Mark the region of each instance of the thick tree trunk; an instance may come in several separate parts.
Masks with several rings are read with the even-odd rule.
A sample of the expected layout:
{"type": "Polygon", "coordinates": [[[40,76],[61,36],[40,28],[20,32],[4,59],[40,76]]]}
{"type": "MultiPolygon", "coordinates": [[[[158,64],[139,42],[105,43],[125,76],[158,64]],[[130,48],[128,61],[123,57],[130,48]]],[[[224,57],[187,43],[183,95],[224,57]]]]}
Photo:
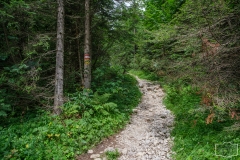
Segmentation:
{"type": "Polygon", "coordinates": [[[58,0],[58,10],[57,29],[57,35],[56,54],[56,63],[55,82],[55,89],[54,102],[54,106],[53,110],[54,114],[55,114],[59,115],[61,112],[60,106],[63,105],[63,83],[64,65],[64,0],[58,0]]]}
{"type": "Polygon", "coordinates": [[[84,50],[84,88],[85,88],[89,89],[91,86],[91,59],[90,42],[91,44],[90,35],[90,0],[85,0],[85,33],[84,50]]]}

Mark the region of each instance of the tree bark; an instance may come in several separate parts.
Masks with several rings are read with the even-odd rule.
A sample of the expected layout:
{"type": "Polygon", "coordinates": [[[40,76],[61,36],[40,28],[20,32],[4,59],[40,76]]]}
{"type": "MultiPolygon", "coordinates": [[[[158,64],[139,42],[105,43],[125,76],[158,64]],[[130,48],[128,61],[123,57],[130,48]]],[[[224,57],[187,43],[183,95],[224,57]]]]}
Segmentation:
{"type": "MultiPolygon", "coordinates": [[[[82,62],[80,48],[80,38],[79,36],[76,40],[77,49],[78,59],[78,64],[79,68],[77,69],[79,69],[80,81],[80,85],[81,87],[84,86],[84,82],[83,78],[84,76],[83,75],[82,62]]],[[[79,22],[77,19],[76,24],[76,35],[77,37],[80,33],[79,32],[79,27],[78,29],[79,25],[78,27],[79,22]]]]}
{"type": "Polygon", "coordinates": [[[58,115],[61,114],[61,110],[60,106],[64,105],[63,104],[63,85],[64,67],[64,0],[58,0],[58,10],[57,29],[57,35],[56,54],[56,63],[55,82],[55,87],[54,102],[54,106],[53,110],[54,114],[58,115]]]}
{"type": "Polygon", "coordinates": [[[91,44],[90,35],[90,0],[85,0],[85,32],[84,49],[84,88],[88,89],[91,88],[91,59],[90,42],[91,44]]]}

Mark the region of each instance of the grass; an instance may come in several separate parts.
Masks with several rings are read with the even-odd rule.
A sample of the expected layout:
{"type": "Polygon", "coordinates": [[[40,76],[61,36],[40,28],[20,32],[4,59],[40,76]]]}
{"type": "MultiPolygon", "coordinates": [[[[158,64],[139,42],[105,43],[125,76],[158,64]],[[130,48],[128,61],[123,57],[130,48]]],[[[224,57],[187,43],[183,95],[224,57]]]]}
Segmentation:
{"type": "Polygon", "coordinates": [[[206,124],[205,119],[209,115],[209,111],[204,109],[200,104],[201,100],[201,95],[197,94],[197,90],[189,86],[167,87],[165,85],[165,88],[167,95],[165,99],[165,103],[168,109],[174,112],[175,118],[175,127],[172,132],[171,136],[175,137],[173,151],[175,151],[174,159],[203,160],[223,160],[230,156],[232,160],[236,160],[240,159],[240,157],[238,156],[231,157],[231,155],[237,154],[237,147],[231,144],[240,144],[239,131],[231,131],[225,128],[232,125],[235,122],[225,115],[224,120],[218,123],[218,117],[214,117],[213,123],[206,124]],[[230,148],[233,147],[231,152],[225,152],[225,150],[230,148]],[[226,144],[225,142],[230,142],[226,144]]]}
{"type": "Polygon", "coordinates": [[[135,75],[137,75],[139,78],[148,80],[152,81],[156,81],[160,79],[156,76],[156,75],[152,73],[147,71],[137,70],[130,70],[129,73],[135,75]]]}

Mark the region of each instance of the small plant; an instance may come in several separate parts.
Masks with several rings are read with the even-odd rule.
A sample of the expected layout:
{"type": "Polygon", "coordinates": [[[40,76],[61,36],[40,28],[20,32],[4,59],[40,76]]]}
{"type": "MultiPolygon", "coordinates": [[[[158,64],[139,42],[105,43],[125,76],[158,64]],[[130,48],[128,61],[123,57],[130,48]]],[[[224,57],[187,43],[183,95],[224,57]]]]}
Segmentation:
{"type": "Polygon", "coordinates": [[[117,159],[120,155],[120,154],[117,149],[113,151],[107,151],[106,154],[108,160],[117,160],[117,159]]]}
{"type": "Polygon", "coordinates": [[[159,80],[159,77],[155,74],[148,71],[136,70],[130,70],[129,73],[135,75],[136,75],[140,78],[148,80],[155,81],[159,80]]]}

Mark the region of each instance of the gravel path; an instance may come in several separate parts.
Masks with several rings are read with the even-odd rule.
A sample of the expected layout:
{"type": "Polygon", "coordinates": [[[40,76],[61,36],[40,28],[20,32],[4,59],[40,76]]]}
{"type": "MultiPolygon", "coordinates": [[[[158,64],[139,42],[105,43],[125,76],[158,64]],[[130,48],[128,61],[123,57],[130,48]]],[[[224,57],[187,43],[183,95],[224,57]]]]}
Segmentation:
{"type": "Polygon", "coordinates": [[[133,114],[130,122],[123,131],[116,135],[109,142],[105,142],[102,146],[97,147],[98,149],[89,150],[88,153],[90,159],[99,160],[103,160],[107,159],[102,156],[105,151],[118,149],[121,154],[118,160],[171,160],[170,156],[171,152],[172,141],[170,137],[170,132],[173,126],[174,118],[170,111],[166,109],[162,103],[164,94],[162,90],[159,85],[137,78],[139,83],[139,87],[143,93],[142,102],[133,110],[133,114]]]}

